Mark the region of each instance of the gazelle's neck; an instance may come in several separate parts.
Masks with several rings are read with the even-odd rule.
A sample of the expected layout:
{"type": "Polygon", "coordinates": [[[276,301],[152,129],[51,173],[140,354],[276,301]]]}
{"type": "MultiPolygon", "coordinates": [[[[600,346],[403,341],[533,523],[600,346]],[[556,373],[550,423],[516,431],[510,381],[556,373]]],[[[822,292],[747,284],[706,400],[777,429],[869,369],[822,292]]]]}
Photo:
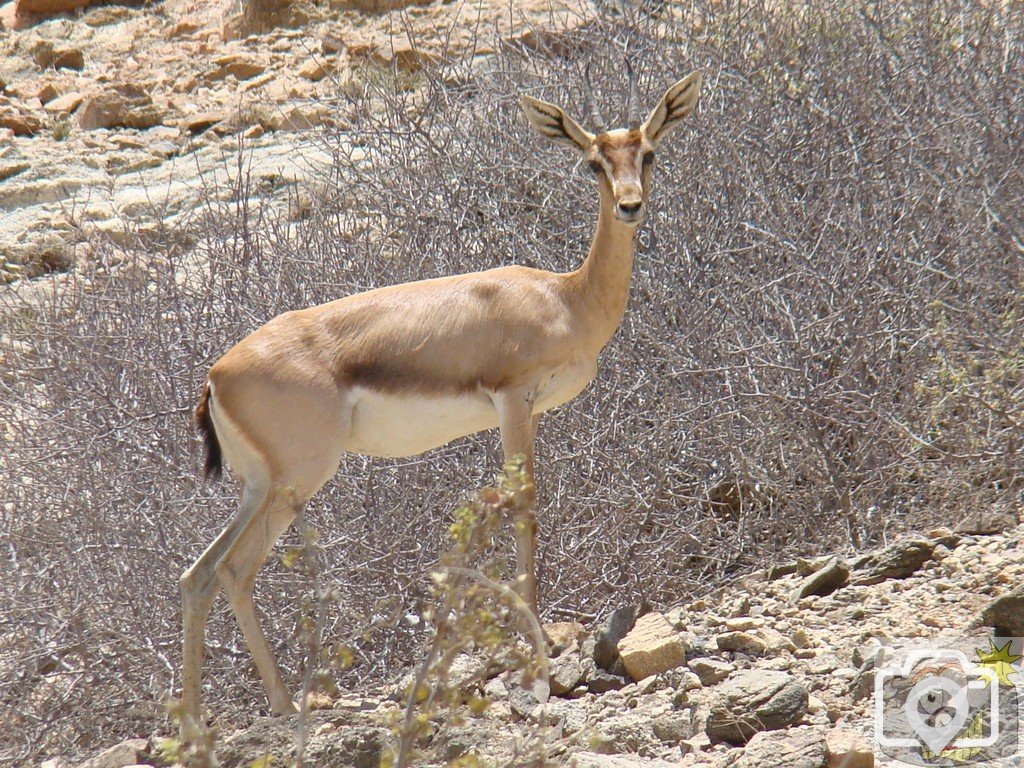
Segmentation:
{"type": "Polygon", "coordinates": [[[584,322],[598,348],[603,347],[610,339],[620,323],[624,313],[628,297],[634,254],[636,227],[620,222],[613,210],[614,203],[611,193],[601,183],[599,215],[596,228],[587,258],[578,270],[567,275],[567,283],[570,287],[570,296],[578,313],[584,316],[584,322]]]}

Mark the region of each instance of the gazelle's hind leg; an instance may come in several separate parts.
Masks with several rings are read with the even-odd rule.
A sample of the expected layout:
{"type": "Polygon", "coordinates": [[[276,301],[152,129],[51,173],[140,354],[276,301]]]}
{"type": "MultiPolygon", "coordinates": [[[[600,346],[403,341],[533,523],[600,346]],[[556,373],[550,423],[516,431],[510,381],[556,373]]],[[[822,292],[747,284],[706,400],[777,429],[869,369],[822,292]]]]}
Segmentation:
{"type": "Polygon", "coordinates": [[[270,648],[256,613],[253,595],[255,579],[278,538],[286,531],[301,510],[305,500],[292,499],[289,489],[271,489],[259,509],[248,519],[216,566],[216,572],[262,679],[272,710],[279,714],[290,714],[296,711],[278,664],[270,648]]]}
{"type": "Polygon", "coordinates": [[[217,578],[216,566],[252,515],[258,510],[266,495],[266,489],[253,482],[243,485],[239,509],[228,525],[184,574],[180,580],[183,609],[183,673],[182,696],[183,713],[182,734],[192,736],[201,723],[201,669],[205,643],[205,626],[214,601],[220,590],[220,584],[217,578]]]}

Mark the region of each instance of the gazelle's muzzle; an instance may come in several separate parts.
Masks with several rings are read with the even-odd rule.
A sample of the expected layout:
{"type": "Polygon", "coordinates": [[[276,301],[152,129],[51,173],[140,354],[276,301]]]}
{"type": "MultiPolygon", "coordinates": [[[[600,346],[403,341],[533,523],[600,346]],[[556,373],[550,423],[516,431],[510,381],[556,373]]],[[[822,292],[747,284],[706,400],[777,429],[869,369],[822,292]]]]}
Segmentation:
{"type": "Polygon", "coordinates": [[[643,219],[644,208],[643,191],[641,185],[635,184],[624,185],[615,190],[616,203],[615,208],[615,216],[624,223],[638,223],[643,219]]]}

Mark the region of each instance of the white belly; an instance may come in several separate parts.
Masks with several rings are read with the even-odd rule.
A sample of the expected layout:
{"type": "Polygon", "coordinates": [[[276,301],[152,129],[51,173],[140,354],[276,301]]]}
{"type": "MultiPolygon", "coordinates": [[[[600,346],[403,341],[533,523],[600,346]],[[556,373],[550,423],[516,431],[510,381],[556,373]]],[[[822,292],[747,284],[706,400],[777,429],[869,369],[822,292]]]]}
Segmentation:
{"type": "MultiPolygon", "coordinates": [[[[381,392],[358,387],[351,393],[352,409],[349,435],[345,443],[346,450],[372,456],[399,457],[416,455],[445,444],[460,437],[499,427],[499,416],[490,393],[484,390],[456,395],[437,395],[381,392]]],[[[539,383],[533,413],[545,412],[570,400],[583,390],[596,375],[596,360],[584,360],[563,366],[544,376],[539,383]]]]}
{"type": "Polygon", "coordinates": [[[440,446],[460,437],[498,426],[498,415],[490,397],[483,391],[458,395],[389,394],[361,388],[353,393],[354,405],[351,417],[350,435],[345,446],[347,450],[373,456],[399,457],[415,455],[440,446]]]}

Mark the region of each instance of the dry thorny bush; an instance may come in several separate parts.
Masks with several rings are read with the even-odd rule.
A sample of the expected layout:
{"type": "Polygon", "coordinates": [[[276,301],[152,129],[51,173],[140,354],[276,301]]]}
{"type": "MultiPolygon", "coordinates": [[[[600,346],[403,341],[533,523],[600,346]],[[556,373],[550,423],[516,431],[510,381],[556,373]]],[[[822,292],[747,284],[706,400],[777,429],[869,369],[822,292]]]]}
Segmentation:
{"type": "MultiPolygon", "coordinates": [[[[277,313],[385,284],[512,263],[568,271],[585,253],[596,213],[595,185],[576,158],[530,134],[516,104],[522,91],[562,103],[584,119],[582,69],[591,60],[596,93],[606,111],[620,114],[627,87],[622,55],[632,60],[646,104],[691,68],[706,74],[701,107],[658,155],[650,215],[640,234],[630,308],[590,390],[542,422],[539,449],[541,605],[546,619],[591,618],[641,597],[661,605],[695,596],[789,553],[865,548],[910,528],[959,523],[968,514],[1012,515],[1021,500],[1024,390],[1022,18],[1014,4],[911,0],[899,3],[695,2],[605,18],[572,34],[536,36],[534,48],[501,47],[495,56],[446,62],[418,78],[370,72],[338,89],[347,132],[315,137],[336,151],[320,197],[296,221],[254,201],[242,162],[233,206],[210,205],[187,238],[174,230],[142,236],[127,250],[100,244],[94,266],[30,303],[11,290],[4,299],[0,461],[4,563],[0,587],[0,664],[4,757],[77,752],[117,737],[165,728],[164,700],[177,689],[180,658],[177,577],[226,522],[235,499],[231,483],[203,487],[189,413],[208,365],[235,341],[277,313]]],[[[485,433],[412,460],[350,459],[308,511],[323,538],[327,580],[345,596],[325,620],[325,634],[356,649],[356,663],[340,677],[342,686],[366,686],[394,676],[429,635],[421,610],[448,516],[467,489],[480,486],[500,462],[495,437],[485,433]]],[[[234,623],[221,604],[208,631],[207,703],[223,725],[243,723],[257,712],[263,694],[234,623]]],[[[300,614],[302,579],[272,564],[256,588],[269,633],[284,645],[300,614]]],[[[278,650],[295,686],[302,653],[293,645],[278,650]]]]}

